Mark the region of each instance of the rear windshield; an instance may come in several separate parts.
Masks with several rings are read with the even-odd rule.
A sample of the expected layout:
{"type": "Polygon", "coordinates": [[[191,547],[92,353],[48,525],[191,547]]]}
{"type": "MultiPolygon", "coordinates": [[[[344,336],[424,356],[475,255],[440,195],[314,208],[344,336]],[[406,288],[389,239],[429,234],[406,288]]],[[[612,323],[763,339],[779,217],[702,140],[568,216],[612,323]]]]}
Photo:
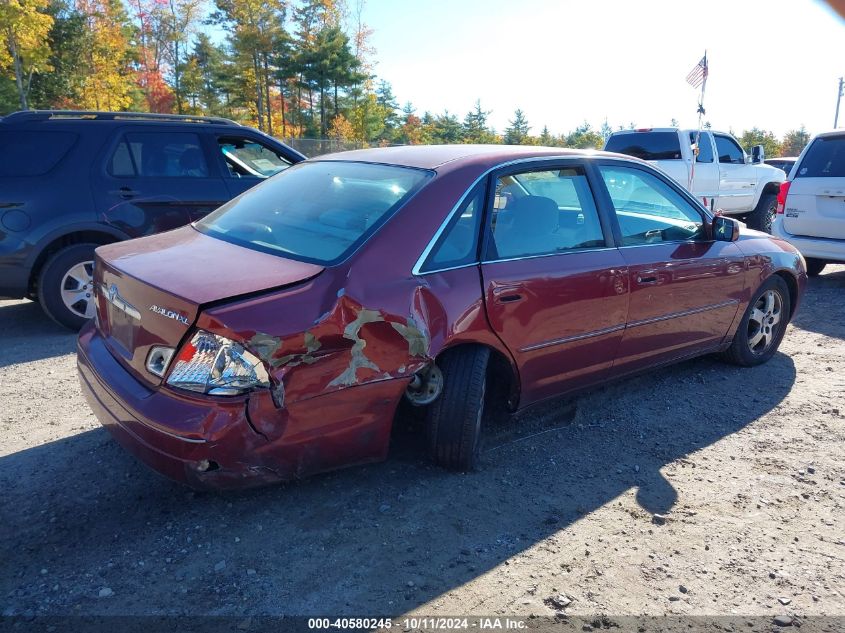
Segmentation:
{"type": "Polygon", "coordinates": [[[43,175],[52,169],[74,144],[78,135],[68,132],[53,131],[49,132],[35,131],[9,131],[0,133],[0,154],[3,158],[0,162],[0,176],[14,177],[43,175]]]}
{"type": "Polygon", "coordinates": [[[679,136],[677,132],[643,132],[639,133],[628,133],[612,135],[608,140],[604,150],[629,155],[645,160],[664,160],[681,159],[681,150],[679,136]]]}
{"type": "Polygon", "coordinates": [[[821,137],[814,140],[801,161],[795,177],[845,177],[845,136],[832,136],[830,137],[821,137]]]}
{"type": "Polygon", "coordinates": [[[342,261],[410,198],[430,176],[431,172],[409,168],[362,163],[326,161],[300,164],[289,168],[220,208],[194,225],[200,231],[243,246],[304,261],[328,265],[342,261]]]}

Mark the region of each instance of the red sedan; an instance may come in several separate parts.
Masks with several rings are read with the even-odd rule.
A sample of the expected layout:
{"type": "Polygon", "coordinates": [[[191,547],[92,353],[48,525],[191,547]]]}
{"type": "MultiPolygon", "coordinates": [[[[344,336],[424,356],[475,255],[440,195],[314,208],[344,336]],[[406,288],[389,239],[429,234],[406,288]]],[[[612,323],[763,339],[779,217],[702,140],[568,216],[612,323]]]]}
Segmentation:
{"type": "Polygon", "coordinates": [[[308,160],[281,173],[189,227],[96,249],[97,317],[79,334],[78,363],[83,389],[98,418],[125,447],[157,471],[196,487],[233,487],[287,480],[347,465],[385,459],[396,409],[403,398],[425,409],[430,457],[447,468],[466,470],[476,466],[489,389],[504,389],[513,409],[696,355],[721,352],[728,361],[751,367],[774,355],[804,291],[806,272],[802,256],[786,242],[745,228],[733,219],[712,215],[673,181],[642,161],[608,153],[507,146],[415,146],[356,151],[308,160]]]}

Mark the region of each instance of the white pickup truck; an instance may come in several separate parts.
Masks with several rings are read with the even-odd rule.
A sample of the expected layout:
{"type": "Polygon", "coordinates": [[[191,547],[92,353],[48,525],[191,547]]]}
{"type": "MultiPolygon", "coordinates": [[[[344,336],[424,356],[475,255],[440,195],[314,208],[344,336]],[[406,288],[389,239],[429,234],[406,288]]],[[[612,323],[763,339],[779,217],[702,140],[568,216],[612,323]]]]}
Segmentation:
{"type": "Polygon", "coordinates": [[[672,128],[649,128],[614,132],[607,140],[604,150],[630,155],[645,160],[661,169],[700,199],[708,208],[719,209],[726,215],[739,216],[752,228],[770,232],[777,205],[777,196],[780,184],[787,178],[783,171],[764,164],[763,146],[755,146],[749,157],[734,137],[727,133],[701,130],[697,152],[695,152],[696,130],[672,128]]]}

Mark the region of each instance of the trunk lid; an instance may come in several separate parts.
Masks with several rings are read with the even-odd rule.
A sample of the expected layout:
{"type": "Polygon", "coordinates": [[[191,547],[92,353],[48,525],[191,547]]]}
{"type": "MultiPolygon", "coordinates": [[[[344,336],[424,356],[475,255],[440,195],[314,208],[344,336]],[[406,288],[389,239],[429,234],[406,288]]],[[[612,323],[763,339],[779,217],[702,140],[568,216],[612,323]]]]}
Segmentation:
{"type": "Polygon", "coordinates": [[[98,247],[95,275],[98,326],[112,354],[146,384],[158,384],[162,380],[145,369],[147,356],[154,345],[177,348],[204,305],[257,292],[290,286],[313,278],[323,270],[322,266],[300,262],[238,246],[203,234],[188,226],[170,232],[98,247]]]}
{"type": "Polygon", "coordinates": [[[819,136],[815,139],[802,155],[792,173],[793,177],[786,200],[783,223],[785,230],[793,235],[837,239],[845,239],[845,134],[819,136]]]}

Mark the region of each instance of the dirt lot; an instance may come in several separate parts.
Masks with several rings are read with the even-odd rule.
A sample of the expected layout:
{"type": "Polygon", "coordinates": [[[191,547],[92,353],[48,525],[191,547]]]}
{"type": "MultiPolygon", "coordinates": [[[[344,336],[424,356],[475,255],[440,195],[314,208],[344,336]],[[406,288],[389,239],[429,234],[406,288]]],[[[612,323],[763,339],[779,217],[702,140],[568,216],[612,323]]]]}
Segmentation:
{"type": "Polygon", "coordinates": [[[430,615],[553,614],[555,596],[566,595],[570,614],[753,614],[845,615],[845,267],[838,266],[811,282],[803,305],[778,354],[764,367],[740,370],[707,357],[522,413],[508,429],[493,430],[480,473],[451,475],[425,463],[413,434],[400,435],[389,461],[264,490],[224,495],[198,494],[163,479],[138,464],[100,428],[84,402],[77,384],[73,336],[51,324],[31,302],[0,302],[0,527],[0,606],[3,614],[315,614],[393,616],[410,612],[430,615]]]}

